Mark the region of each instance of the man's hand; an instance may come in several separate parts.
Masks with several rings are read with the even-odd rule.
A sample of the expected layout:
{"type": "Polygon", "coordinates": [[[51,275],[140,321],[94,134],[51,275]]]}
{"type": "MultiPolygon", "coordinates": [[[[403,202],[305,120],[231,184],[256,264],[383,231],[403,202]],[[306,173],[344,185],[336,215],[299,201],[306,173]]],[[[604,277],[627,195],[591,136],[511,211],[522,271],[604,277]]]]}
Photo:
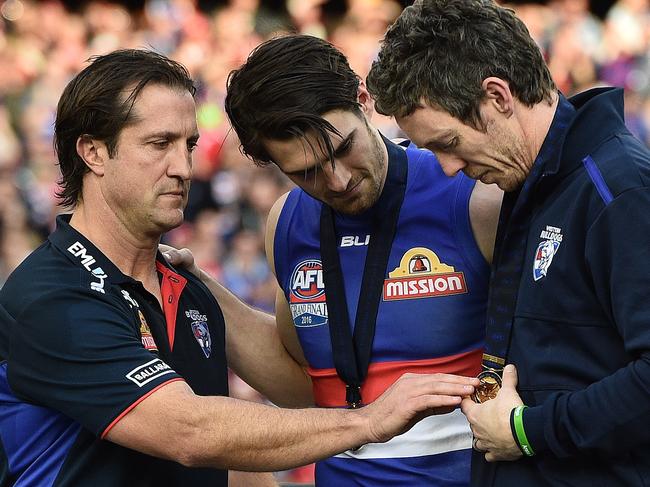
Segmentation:
{"type": "Polygon", "coordinates": [[[468,398],[464,398],[461,405],[461,409],[469,421],[475,439],[474,448],[485,453],[485,458],[487,462],[513,460],[520,458],[522,454],[514,439],[510,425],[510,414],[513,408],[523,404],[516,390],[517,382],[517,373],[514,365],[510,364],[504,368],[502,386],[496,398],[478,405],[468,398]]]}
{"type": "Polygon", "coordinates": [[[409,374],[404,375],[372,403],[359,410],[360,413],[367,415],[372,442],[384,442],[410,429],[415,423],[428,416],[448,413],[459,406],[463,397],[470,395],[479,383],[479,379],[446,374],[409,374]]]}
{"type": "Polygon", "coordinates": [[[177,249],[173,247],[162,244],[160,244],[159,249],[167,261],[173,266],[184,268],[199,278],[201,277],[201,270],[195,262],[192,252],[188,248],[177,249]]]}

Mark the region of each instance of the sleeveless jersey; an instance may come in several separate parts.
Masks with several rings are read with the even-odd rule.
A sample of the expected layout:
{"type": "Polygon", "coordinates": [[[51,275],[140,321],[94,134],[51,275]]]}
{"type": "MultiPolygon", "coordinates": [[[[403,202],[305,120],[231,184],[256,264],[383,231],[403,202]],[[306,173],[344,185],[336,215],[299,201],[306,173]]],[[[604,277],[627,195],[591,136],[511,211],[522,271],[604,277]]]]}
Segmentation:
{"type": "MultiPolygon", "coordinates": [[[[361,391],[364,403],[373,401],[404,373],[446,373],[475,376],[479,373],[485,330],[485,315],[489,269],[475,242],[469,220],[469,199],[475,182],[462,174],[450,178],[445,176],[435,156],[429,151],[407,148],[408,173],[406,190],[386,271],[368,374],[361,391]]],[[[277,276],[291,309],[294,325],[308,363],[316,404],[322,407],[345,407],[345,384],[338,378],[333,360],[320,252],[320,202],[298,188],[290,192],[280,215],[275,235],[274,256],[277,276]]],[[[382,444],[368,444],[320,462],[316,465],[316,483],[322,485],[396,486],[467,486],[469,481],[471,440],[472,435],[465,418],[458,408],[452,413],[425,418],[408,432],[382,444]]],[[[372,207],[362,214],[353,216],[335,213],[337,239],[345,289],[326,292],[345,292],[352,327],[355,319],[366,254],[371,235],[372,207]]],[[[403,148],[388,142],[389,165],[403,148]]]]}

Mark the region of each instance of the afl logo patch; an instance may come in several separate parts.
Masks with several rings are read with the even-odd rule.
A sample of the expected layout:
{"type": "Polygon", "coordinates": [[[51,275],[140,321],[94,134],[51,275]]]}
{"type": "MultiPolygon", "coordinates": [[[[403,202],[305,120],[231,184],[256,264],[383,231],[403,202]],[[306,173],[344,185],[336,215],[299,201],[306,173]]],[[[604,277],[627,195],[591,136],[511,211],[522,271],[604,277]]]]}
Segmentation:
{"type": "Polygon", "coordinates": [[[297,264],[291,275],[290,282],[289,302],[295,327],[311,327],[325,325],[327,322],[327,307],[323,276],[322,261],[315,259],[304,260],[297,264]]]}
{"type": "Polygon", "coordinates": [[[325,291],[323,277],[322,264],[320,260],[312,259],[303,261],[297,265],[292,273],[290,282],[292,302],[294,302],[294,297],[300,301],[305,301],[324,300],[325,291]]]}

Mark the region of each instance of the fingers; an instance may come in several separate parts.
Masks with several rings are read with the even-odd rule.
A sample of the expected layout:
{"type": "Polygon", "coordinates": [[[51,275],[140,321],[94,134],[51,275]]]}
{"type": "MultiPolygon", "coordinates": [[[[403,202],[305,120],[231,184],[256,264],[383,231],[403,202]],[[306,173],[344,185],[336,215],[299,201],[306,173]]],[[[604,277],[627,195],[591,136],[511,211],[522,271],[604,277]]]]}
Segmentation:
{"type": "Polygon", "coordinates": [[[423,418],[435,415],[447,414],[457,409],[460,402],[460,398],[456,396],[436,395],[423,395],[412,399],[409,405],[411,410],[416,415],[412,416],[415,421],[413,423],[418,422],[423,418]]]}
{"type": "Polygon", "coordinates": [[[502,388],[507,388],[516,389],[517,384],[518,382],[518,378],[516,368],[513,364],[509,364],[504,367],[502,378],[502,388]]]}
{"type": "Polygon", "coordinates": [[[424,377],[429,378],[438,382],[454,383],[474,386],[478,386],[481,382],[475,377],[469,377],[457,375],[440,373],[430,374],[424,374],[406,373],[401,377],[407,378],[420,377],[424,377]]]}
{"type": "Polygon", "coordinates": [[[160,245],[160,249],[163,255],[168,262],[173,265],[183,267],[190,267],[194,263],[194,259],[193,255],[190,250],[186,248],[180,249],[176,249],[172,247],[160,245]]]}
{"type": "Polygon", "coordinates": [[[480,406],[478,404],[474,403],[474,401],[468,397],[464,397],[461,403],[461,409],[462,413],[466,416],[471,415],[475,408],[480,406]]]}
{"type": "Polygon", "coordinates": [[[472,448],[476,451],[483,453],[487,453],[487,451],[479,438],[475,437],[474,436],[472,443],[472,448]]]}
{"type": "Polygon", "coordinates": [[[399,380],[408,385],[408,387],[412,387],[414,394],[418,395],[441,396],[453,396],[458,399],[454,404],[460,404],[462,398],[471,394],[474,392],[474,387],[469,381],[454,381],[450,382],[445,380],[441,380],[437,373],[433,375],[414,375],[410,377],[404,377],[399,380]]]}

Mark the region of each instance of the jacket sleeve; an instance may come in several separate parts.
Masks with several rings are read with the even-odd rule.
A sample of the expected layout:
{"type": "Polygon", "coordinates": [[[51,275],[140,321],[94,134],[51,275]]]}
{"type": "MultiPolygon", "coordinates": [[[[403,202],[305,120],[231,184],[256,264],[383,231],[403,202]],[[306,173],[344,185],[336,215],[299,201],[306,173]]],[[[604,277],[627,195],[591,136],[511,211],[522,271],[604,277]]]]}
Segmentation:
{"type": "MultiPolygon", "coordinates": [[[[551,395],[543,404],[525,409],[524,428],[534,450],[540,452],[549,449],[558,457],[563,458],[581,454],[603,454],[611,457],[625,455],[641,445],[650,445],[650,317],[650,187],[637,187],[615,197],[602,211],[588,230],[586,239],[585,258],[590,271],[596,296],[621,338],[621,342],[612,344],[613,348],[623,346],[630,360],[627,365],[582,390],[551,395]]],[[[606,354],[608,350],[593,350],[599,354],[606,354]]]]}

